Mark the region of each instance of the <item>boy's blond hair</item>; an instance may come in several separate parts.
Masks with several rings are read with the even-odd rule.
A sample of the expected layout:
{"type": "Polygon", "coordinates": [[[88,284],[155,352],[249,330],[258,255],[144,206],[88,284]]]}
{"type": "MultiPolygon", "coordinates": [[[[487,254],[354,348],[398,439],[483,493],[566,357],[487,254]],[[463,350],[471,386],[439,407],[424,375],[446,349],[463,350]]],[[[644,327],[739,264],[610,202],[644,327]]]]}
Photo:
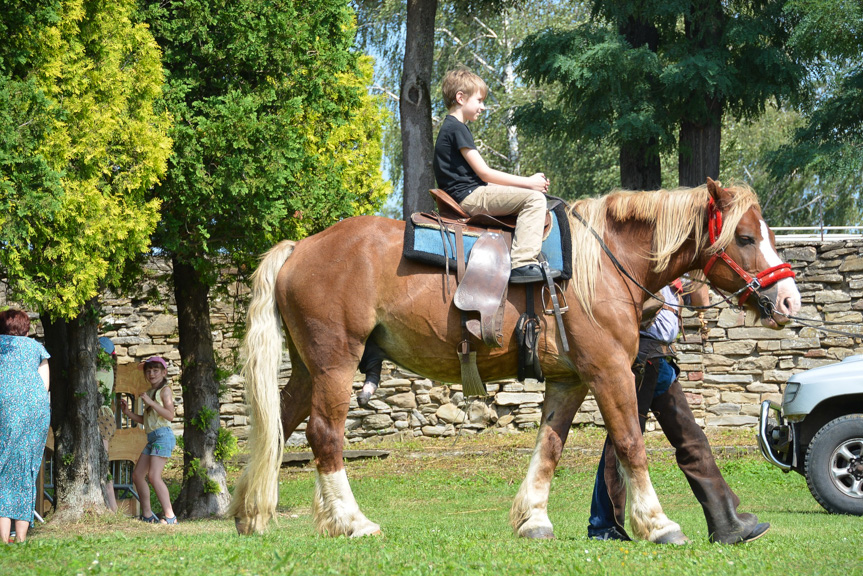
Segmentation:
{"type": "Polygon", "coordinates": [[[488,93],[487,84],[478,76],[466,68],[460,68],[449,71],[445,76],[442,83],[442,92],[444,103],[447,109],[450,110],[456,105],[456,96],[458,92],[462,92],[469,98],[479,91],[484,99],[488,93]]]}

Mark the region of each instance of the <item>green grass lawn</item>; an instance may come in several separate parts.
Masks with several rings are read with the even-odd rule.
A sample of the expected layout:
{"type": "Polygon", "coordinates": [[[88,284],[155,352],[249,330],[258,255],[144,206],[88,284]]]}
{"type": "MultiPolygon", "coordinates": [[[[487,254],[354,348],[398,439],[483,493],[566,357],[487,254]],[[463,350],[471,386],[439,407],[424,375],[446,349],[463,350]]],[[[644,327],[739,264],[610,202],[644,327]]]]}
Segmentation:
{"type": "MultiPolygon", "coordinates": [[[[388,459],[351,461],[347,468],[357,500],[367,516],[381,525],[385,535],[354,540],[322,537],[315,533],[310,512],[314,475],[310,467],[284,467],[281,474],[279,519],[264,536],[237,537],[231,520],[189,521],[174,527],[148,525],[120,516],[93,517],[72,525],[38,524],[25,545],[0,546],[0,574],[121,574],[125,575],[216,574],[348,574],[381,576],[387,574],[631,574],[649,570],[658,575],[727,574],[855,574],[863,568],[863,518],[829,515],[816,504],[800,475],[781,473],[746,448],[718,458],[727,480],[742,500],[741,511],[753,512],[773,527],[757,542],[736,546],[709,545],[702,512],[660,435],[649,436],[651,476],[666,513],[681,526],[692,542],[684,547],[657,546],[644,542],[623,543],[597,542],[586,539],[588,508],[601,433],[580,429],[572,435],[552,486],[549,511],[558,538],[553,541],[526,541],[514,537],[507,520],[510,504],[526,471],[534,435],[463,437],[453,439],[379,446],[391,450],[388,459]]],[[[714,446],[752,444],[751,430],[748,435],[711,437],[714,446]]]]}

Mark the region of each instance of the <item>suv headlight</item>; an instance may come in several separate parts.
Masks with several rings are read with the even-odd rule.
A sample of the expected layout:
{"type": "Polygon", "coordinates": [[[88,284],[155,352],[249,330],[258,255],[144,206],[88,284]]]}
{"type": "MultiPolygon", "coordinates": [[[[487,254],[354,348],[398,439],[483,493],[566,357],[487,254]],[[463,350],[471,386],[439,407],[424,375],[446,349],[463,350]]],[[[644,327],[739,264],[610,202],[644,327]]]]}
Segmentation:
{"type": "Polygon", "coordinates": [[[789,382],[786,386],[783,397],[783,406],[793,402],[798,392],[800,387],[800,383],[796,382],[789,382]]]}

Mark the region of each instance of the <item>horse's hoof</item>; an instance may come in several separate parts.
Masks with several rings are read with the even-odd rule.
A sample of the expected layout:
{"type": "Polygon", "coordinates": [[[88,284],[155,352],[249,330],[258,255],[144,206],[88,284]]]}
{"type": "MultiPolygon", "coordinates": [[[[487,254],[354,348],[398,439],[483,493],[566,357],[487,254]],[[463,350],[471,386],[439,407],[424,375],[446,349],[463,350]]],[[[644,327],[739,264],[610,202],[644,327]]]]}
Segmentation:
{"type": "Polygon", "coordinates": [[[533,539],[553,539],[555,538],[552,527],[536,526],[538,527],[529,528],[519,533],[519,535],[524,538],[533,539]]]}
{"type": "Polygon", "coordinates": [[[358,538],[368,536],[383,536],[383,532],[377,524],[368,521],[368,524],[350,533],[350,538],[358,538]]]}
{"type": "Polygon", "coordinates": [[[740,543],[746,543],[751,542],[759,538],[765,534],[770,528],[770,524],[766,522],[762,523],[759,523],[747,536],[746,535],[740,543]]]}
{"type": "Polygon", "coordinates": [[[689,539],[679,530],[676,530],[662,535],[655,540],[654,543],[659,544],[664,544],[683,545],[689,543],[689,539]]]}

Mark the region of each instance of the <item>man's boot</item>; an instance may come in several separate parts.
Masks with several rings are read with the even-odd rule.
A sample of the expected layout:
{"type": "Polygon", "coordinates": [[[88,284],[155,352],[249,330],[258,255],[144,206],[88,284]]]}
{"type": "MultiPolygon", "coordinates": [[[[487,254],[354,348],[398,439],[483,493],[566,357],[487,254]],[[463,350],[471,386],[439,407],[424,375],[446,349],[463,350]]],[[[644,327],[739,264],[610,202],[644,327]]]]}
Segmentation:
{"type": "Polygon", "coordinates": [[[760,523],[754,514],[737,514],[737,508],[740,501],[727,484],[717,466],[707,439],[702,429],[696,422],[679,381],[675,381],[667,392],[653,399],[651,408],[664,433],[675,450],[678,466],[685,475],[695,496],[702,506],[707,524],[710,541],[731,544],[751,541],[763,535],[770,527],[769,523],[760,523]]]}

